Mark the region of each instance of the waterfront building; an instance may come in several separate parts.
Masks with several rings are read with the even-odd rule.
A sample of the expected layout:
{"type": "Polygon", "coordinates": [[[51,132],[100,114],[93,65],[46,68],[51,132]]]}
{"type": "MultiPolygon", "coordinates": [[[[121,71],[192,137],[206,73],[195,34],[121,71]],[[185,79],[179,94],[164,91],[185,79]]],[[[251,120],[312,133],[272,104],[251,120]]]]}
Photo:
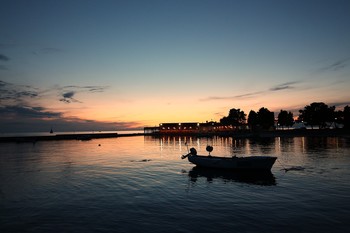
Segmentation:
{"type": "Polygon", "coordinates": [[[145,127],[144,130],[145,133],[174,134],[204,134],[221,133],[239,131],[248,129],[247,128],[247,126],[238,126],[224,125],[220,123],[211,121],[211,122],[200,123],[196,122],[173,123],[161,123],[160,122],[159,127],[145,127]]]}

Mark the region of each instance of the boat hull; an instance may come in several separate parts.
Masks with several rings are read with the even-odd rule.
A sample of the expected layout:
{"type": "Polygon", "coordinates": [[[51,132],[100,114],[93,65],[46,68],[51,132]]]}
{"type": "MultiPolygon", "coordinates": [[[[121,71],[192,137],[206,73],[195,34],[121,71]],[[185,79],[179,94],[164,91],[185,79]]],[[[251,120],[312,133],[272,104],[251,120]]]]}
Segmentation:
{"type": "Polygon", "coordinates": [[[202,156],[200,155],[188,155],[188,161],[200,167],[217,168],[227,169],[244,170],[271,170],[271,169],[277,158],[278,157],[266,156],[260,156],[238,157],[228,158],[224,157],[202,156]]]}

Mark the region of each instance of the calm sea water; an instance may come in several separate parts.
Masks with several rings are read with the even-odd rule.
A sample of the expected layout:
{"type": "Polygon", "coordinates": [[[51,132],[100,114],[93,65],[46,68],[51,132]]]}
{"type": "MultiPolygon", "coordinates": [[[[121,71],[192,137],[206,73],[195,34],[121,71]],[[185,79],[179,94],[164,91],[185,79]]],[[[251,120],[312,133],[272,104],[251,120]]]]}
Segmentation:
{"type": "Polygon", "coordinates": [[[350,138],[273,138],[256,140],[215,137],[211,139],[203,138],[170,137],[156,138],[145,136],[111,138],[86,141],[54,141],[31,143],[0,143],[0,232],[179,232],[348,232],[350,225],[350,138]],[[209,144],[214,146],[213,155],[227,156],[238,155],[274,155],[279,157],[269,175],[253,175],[197,169],[186,160],[181,160],[180,156],[187,152],[186,140],[189,147],[196,147],[199,154],[205,154],[205,147],[209,144]]]}

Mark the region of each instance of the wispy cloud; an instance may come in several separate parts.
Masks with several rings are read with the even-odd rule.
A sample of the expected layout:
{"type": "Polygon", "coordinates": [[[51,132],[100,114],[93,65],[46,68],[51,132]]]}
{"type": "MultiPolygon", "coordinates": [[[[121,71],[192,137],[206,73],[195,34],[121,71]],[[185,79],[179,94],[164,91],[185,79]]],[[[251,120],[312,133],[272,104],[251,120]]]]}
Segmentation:
{"type": "Polygon", "coordinates": [[[0,54],[0,61],[9,61],[10,59],[10,58],[2,54],[0,54]]]}
{"type": "Polygon", "coordinates": [[[59,101],[67,103],[81,103],[83,102],[75,98],[76,94],[81,93],[93,93],[106,91],[105,90],[109,87],[105,86],[65,86],[61,87],[56,87],[57,90],[60,91],[60,97],[59,101]]]}
{"type": "MultiPolygon", "coordinates": [[[[2,54],[0,54],[0,62],[6,62],[10,60],[10,58],[2,54]]],[[[8,70],[8,67],[4,65],[1,64],[0,66],[0,70],[8,70]]]]}
{"type": "Polygon", "coordinates": [[[337,71],[343,69],[348,66],[349,66],[350,62],[350,57],[345,58],[341,59],[335,61],[335,62],[328,64],[325,66],[319,69],[319,71],[337,71]]]}
{"type": "Polygon", "coordinates": [[[330,106],[335,106],[336,108],[343,107],[347,105],[349,105],[350,107],[350,100],[346,102],[332,102],[327,104],[330,106]]]}
{"type": "Polygon", "coordinates": [[[39,93],[38,89],[28,86],[16,85],[0,80],[0,106],[2,105],[11,103],[14,104],[25,101],[27,99],[32,99],[38,97],[39,97],[39,93]]]}
{"type": "Polygon", "coordinates": [[[133,129],[139,129],[143,126],[142,122],[131,121],[129,122],[120,121],[114,122],[107,122],[84,119],[73,117],[67,117],[62,113],[49,110],[43,107],[36,107],[20,105],[16,105],[12,106],[0,106],[0,132],[26,132],[41,131],[48,132],[51,127],[53,127],[55,131],[91,131],[110,130],[133,129]]]}
{"type": "Polygon", "coordinates": [[[10,118],[14,119],[16,118],[21,119],[25,118],[38,119],[53,118],[57,118],[62,116],[62,114],[58,112],[54,112],[48,111],[45,108],[41,107],[35,107],[19,105],[14,105],[12,106],[4,106],[0,107],[0,116],[1,114],[3,118],[11,117],[10,118]]]}
{"type": "Polygon", "coordinates": [[[297,87],[294,85],[300,83],[300,81],[294,81],[292,82],[288,82],[276,85],[277,86],[273,86],[267,90],[258,91],[254,92],[250,92],[238,95],[230,96],[212,96],[202,99],[200,99],[200,101],[204,101],[221,100],[228,100],[241,99],[245,99],[255,97],[259,95],[264,94],[271,92],[284,91],[284,90],[293,89],[297,87]]]}
{"type": "Polygon", "coordinates": [[[101,92],[105,91],[108,87],[109,86],[79,86],[74,85],[70,86],[64,86],[62,87],[63,91],[65,89],[73,89],[80,92],[101,92]]]}
{"type": "Polygon", "coordinates": [[[288,82],[281,84],[278,85],[270,88],[269,90],[272,91],[278,91],[290,89],[294,89],[296,87],[292,85],[296,84],[300,82],[294,81],[292,82],[288,82]]]}
{"type": "Polygon", "coordinates": [[[79,103],[81,102],[75,99],[76,95],[81,92],[90,93],[102,92],[108,87],[100,86],[57,86],[54,88],[49,88],[44,90],[27,85],[20,85],[14,84],[0,80],[0,132],[13,132],[36,131],[47,131],[54,126],[56,131],[76,131],[89,130],[93,131],[102,130],[111,130],[141,128],[143,123],[134,121],[126,122],[121,121],[109,122],[97,121],[67,116],[64,112],[49,109],[40,105],[38,100],[46,98],[50,98],[69,103],[79,103]],[[56,99],[59,94],[60,99],[56,99]]]}
{"type": "Polygon", "coordinates": [[[75,102],[79,102],[79,103],[81,102],[72,97],[76,94],[75,93],[74,91],[69,91],[67,92],[66,92],[62,94],[62,98],[60,100],[61,102],[70,103],[75,102]]]}
{"type": "Polygon", "coordinates": [[[73,97],[75,93],[72,91],[70,92],[64,93],[63,96],[65,98],[72,98],[73,97]]]}
{"type": "Polygon", "coordinates": [[[69,103],[83,103],[79,100],[75,97],[80,93],[97,93],[105,91],[109,87],[105,86],[67,86],[59,87],[61,86],[56,86],[52,88],[42,89],[28,85],[19,85],[6,82],[0,80],[0,106],[6,104],[10,104],[15,105],[19,103],[28,102],[34,99],[38,99],[43,98],[50,98],[55,99],[62,102],[69,103]]]}

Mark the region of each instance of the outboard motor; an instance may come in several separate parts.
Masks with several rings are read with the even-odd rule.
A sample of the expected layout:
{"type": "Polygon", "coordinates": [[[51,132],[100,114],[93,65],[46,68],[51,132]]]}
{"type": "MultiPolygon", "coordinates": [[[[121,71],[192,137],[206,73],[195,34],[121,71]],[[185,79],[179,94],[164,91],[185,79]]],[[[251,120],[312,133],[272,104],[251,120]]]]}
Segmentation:
{"type": "Polygon", "coordinates": [[[191,155],[194,156],[198,155],[197,154],[197,152],[195,148],[190,148],[190,153],[189,153],[186,155],[182,155],[181,158],[184,159],[191,155]]]}
{"type": "Polygon", "coordinates": [[[190,148],[190,154],[194,156],[198,155],[197,154],[197,152],[195,148],[190,148]]]}

